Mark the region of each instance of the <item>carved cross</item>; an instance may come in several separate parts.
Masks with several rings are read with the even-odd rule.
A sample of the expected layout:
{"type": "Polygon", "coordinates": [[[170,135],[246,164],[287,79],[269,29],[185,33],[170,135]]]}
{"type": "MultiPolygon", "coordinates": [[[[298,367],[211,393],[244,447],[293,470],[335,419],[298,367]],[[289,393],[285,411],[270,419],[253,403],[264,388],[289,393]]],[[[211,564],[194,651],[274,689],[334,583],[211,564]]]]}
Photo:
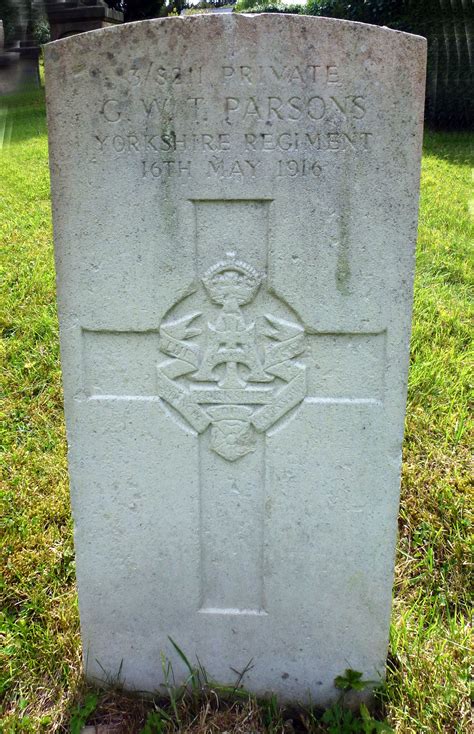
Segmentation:
{"type": "Polygon", "coordinates": [[[264,292],[264,274],[231,253],[203,274],[198,289],[188,297],[189,311],[182,302],[170,309],[154,332],[98,332],[83,330],[87,399],[112,400],[160,399],[164,408],[171,406],[174,412],[167,411],[171,421],[176,414],[183,420],[183,430],[194,431],[199,440],[201,497],[201,590],[200,611],[204,613],[265,614],[263,579],[265,454],[265,435],[285,429],[287,421],[306,403],[321,411],[334,403],[365,404],[376,409],[382,406],[385,334],[307,334],[294,312],[276,297],[266,293],[264,306],[258,299],[264,292]],[[216,515],[231,512],[240,531],[236,538],[215,538],[216,515]],[[135,339],[138,365],[129,365],[131,374],[127,375],[127,364],[120,358],[120,343],[127,339],[135,339]],[[230,511],[229,494],[237,498],[234,509],[230,511]],[[250,500],[240,504],[238,498],[244,491],[250,500]],[[144,385],[142,366],[146,364],[147,378],[144,385]],[[242,600],[242,587],[247,588],[247,600],[242,600]],[[242,584],[242,568],[249,578],[242,584]],[[275,313],[269,313],[269,300],[275,313]]]}

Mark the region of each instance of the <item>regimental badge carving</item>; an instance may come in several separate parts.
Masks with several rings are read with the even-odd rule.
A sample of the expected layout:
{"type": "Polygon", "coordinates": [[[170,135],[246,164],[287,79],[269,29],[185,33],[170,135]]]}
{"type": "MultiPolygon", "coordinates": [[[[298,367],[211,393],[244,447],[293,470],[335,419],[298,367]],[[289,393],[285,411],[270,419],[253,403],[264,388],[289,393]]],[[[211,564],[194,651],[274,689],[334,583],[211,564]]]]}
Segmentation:
{"type": "Polygon", "coordinates": [[[201,434],[210,427],[212,449],[227,461],[235,461],[256,448],[256,432],[265,432],[303,400],[306,394],[306,368],[298,359],[305,350],[304,330],[293,311],[263,288],[264,274],[229,252],[225,259],[212,267],[202,276],[200,289],[171,309],[160,326],[160,350],[170,358],[158,365],[158,395],[177,411],[194,430],[201,434]],[[188,311],[188,303],[199,307],[188,311]],[[266,312],[274,305],[274,314],[266,312]]]}

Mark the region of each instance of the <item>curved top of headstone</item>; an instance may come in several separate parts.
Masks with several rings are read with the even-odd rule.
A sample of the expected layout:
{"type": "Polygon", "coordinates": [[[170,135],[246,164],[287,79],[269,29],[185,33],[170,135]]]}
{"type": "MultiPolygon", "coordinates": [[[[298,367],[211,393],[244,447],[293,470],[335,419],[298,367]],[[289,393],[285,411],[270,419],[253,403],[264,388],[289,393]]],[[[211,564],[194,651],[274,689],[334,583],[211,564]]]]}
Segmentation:
{"type": "MultiPolygon", "coordinates": [[[[392,29],[388,27],[326,17],[278,13],[242,14],[244,13],[210,14],[161,18],[131,22],[116,26],[96,30],[64,38],[46,45],[46,49],[58,43],[72,45],[76,43],[100,43],[104,36],[113,33],[118,38],[119,34],[131,35],[139,34],[146,38],[152,36],[157,30],[170,29],[175,33],[178,28],[184,34],[199,32],[212,33],[208,27],[218,29],[221,25],[227,28],[238,27],[252,29],[265,27],[276,32],[290,29],[304,33],[308,31],[332,33],[338,32],[362,34],[381,39],[393,38],[404,39],[417,39],[418,43],[426,44],[426,39],[420,36],[392,29]]],[[[207,52],[210,48],[206,45],[202,50],[207,52]]],[[[212,34],[207,41],[212,43],[212,34]]]]}

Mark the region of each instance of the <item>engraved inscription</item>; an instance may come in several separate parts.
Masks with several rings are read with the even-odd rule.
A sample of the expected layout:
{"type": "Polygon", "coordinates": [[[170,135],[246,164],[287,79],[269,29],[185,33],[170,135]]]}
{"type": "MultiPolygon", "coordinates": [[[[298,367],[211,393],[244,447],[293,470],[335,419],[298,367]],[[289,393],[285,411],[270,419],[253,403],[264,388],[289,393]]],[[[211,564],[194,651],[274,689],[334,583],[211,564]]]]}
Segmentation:
{"type": "Polygon", "coordinates": [[[256,450],[255,431],[264,432],[305,399],[306,393],[306,366],[296,360],[305,350],[304,329],[298,322],[283,319],[264,312],[249,318],[244,309],[253,301],[262,284],[265,275],[229,252],[225,259],[208,269],[202,277],[202,311],[194,311],[175,317],[172,308],[160,327],[160,350],[171,359],[158,365],[158,395],[175,409],[200,434],[211,424],[211,449],[230,462],[256,450]]]}
{"type": "Polygon", "coordinates": [[[325,186],[327,166],[332,167],[334,157],[344,159],[350,166],[355,159],[370,157],[377,138],[376,122],[370,103],[370,89],[366,84],[354,86],[347,78],[344,67],[329,58],[310,58],[305,65],[278,64],[260,65],[230,63],[210,68],[185,63],[179,66],[163,57],[159,60],[143,58],[136,59],[128,70],[120,69],[116,80],[106,83],[108,91],[99,106],[98,126],[93,130],[92,160],[102,156],[137,160],[143,179],[159,184],[171,180],[179,186],[201,180],[253,184],[269,177],[283,187],[287,179],[301,180],[320,186],[325,186]],[[128,92],[124,98],[124,83],[128,92]]]}
{"type": "Polygon", "coordinates": [[[372,133],[361,131],[356,131],[350,134],[346,132],[305,132],[287,131],[276,133],[265,132],[253,133],[199,133],[178,135],[174,130],[164,134],[142,134],[138,132],[127,132],[127,134],[95,135],[95,147],[102,152],[149,154],[158,153],[162,154],[199,153],[211,155],[239,149],[249,153],[269,153],[277,151],[282,153],[347,151],[366,152],[370,150],[372,133]]]}
{"type": "MultiPolygon", "coordinates": [[[[225,65],[214,70],[217,82],[225,84],[241,84],[245,86],[265,85],[276,82],[289,85],[304,84],[321,84],[330,88],[341,86],[341,72],[338,65],[330,63],[318,63],[314,64],[289,66],[276,64],[255,66],[245,65],[225,65]]],[[[184,84],[201,85],[203,78],[203,71],[201,66],[166,66],[151,60],[143,59],[141,63],[137,62],[129,69],[126,76],[130,87],[150,86],[159,88],[165,86],[176,86],[184,84]]],[[[208,75],[210,70],[205,70],[208,75]]]]}
{"type": "Polygon", "coordinates": [[[276,81],[289,84],[302,83],[310,84],[320,82],[329,85],[340,85],[339,72],[338,66],[331,64],[317,64],[289,66],[281,66],[276,64],[267,66],[263,65],[256,67],[245,65],[236,66],[228,65],[222,66],[222,79],[223,83],[234,82],[239,82],[250,85],[263,84],[276,81]]]}
{"type": "Polygon", "coordinates": [[[225,119],[228,123],[252,121],[267,122],[278,120],[288,122],[297,122],[301,120],[312,121],[319,121],[330,118],[331,114],[338,113],[345,119],[352,120],[361,120],[366,114],[366,104],[364,98],[360,96],[350,95],[343,97],[314,95],[309,97],[294,96],[290,97],[270,96],[263,98],[258,98],[254,96],[244,97],[225,97],[224,104],[225,119]]]}

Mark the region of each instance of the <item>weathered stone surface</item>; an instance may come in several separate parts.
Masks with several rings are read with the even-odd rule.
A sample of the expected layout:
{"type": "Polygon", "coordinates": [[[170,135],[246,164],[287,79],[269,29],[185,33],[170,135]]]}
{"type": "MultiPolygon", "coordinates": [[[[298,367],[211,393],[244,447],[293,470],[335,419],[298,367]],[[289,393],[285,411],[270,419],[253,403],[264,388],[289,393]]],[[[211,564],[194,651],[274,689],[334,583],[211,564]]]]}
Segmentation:
{"type": "Polygon", "coordinates": [[[272,690],[284,698],[328,702],[335,694],[333,678],[349,666],[373,680],[383,675],[388,635],[408,357],[424,88],[425,40],[381,28],[317,18],[268,15],[252,17],[226,15],[156,20],[90,33],[49,44],[46,55],[49,130],[62,358],[84,655],[89,677],[121,675],[128,687],[155,691],[162,683],[160,651],[173,657],[177,681],[186,675],[167,638],[171,636],[192,660],[196,654],[214,679],[227,684],[253,659],[244,685],[260,694],[272,690]]]}

